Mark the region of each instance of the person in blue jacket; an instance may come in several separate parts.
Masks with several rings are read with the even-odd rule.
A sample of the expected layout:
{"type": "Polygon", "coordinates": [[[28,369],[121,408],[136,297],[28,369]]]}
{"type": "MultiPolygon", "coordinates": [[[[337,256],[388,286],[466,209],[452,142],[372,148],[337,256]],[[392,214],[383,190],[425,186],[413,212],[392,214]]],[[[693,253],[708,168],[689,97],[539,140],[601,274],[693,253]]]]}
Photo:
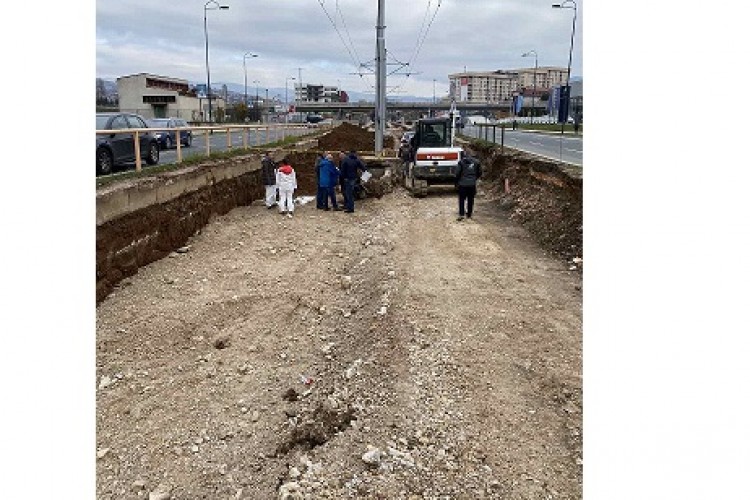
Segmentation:
{"type": "Polygon", "coordinates": [[[333,162],[333,158],[330,153],[326,153],[325,157],[320,161],[318,182],[319,184],[318,196],[321,201],[321,208],[325,210],[330,210],[328,202],[330,199],[333,210],[337,211],[341,210],[337,203],[335,191],[335,187],[338,183],[339,171],[333,162]]]}
{"type": "Polygon", "coordinates": [[[321,186],[320,181],[321,176],[320,171],[321,170],[320,166],[322,161],[325,157],[325,153],[318,153],[315,162],[315,176],[317,185],[316,204],[317,209],[324,209],[324,201],[326,194],[326,190],[321,186]]]}
{"type": "Polygon", "coordinates": [[[356,156],[356,151],[352,150],[342,162],[340,168],[343,187],[345,210],[346,213],[352,213],[354,210],[354,189],[359,175],[358,171],[366,171],[368,170],[364,163],[356,156]]]}

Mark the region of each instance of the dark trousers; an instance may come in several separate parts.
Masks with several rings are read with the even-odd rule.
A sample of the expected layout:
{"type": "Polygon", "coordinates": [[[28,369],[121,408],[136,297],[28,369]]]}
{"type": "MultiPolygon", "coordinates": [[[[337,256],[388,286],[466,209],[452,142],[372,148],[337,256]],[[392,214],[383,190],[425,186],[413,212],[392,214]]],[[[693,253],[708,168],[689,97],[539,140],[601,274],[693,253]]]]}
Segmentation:
{"type": "Polygon", "coordinates": [[[343,183],[344,209],[348,211],[354,211],[354,188],[356,181],[355,179],[346,179],[343,183]]]}
{"type": "Polygon", "coordinates": [[[325,189],[327,190],[326,194],[326,197],[324,203],[325,208],[328,208],[328,200],[330,199],[331,204],[334,209],[338,209],[338,206],[336,196],[335,187],[332,186],[325,189]]]}
{"type": "Polygon", "coordinates": [[[471,217],[473,212],[474,199],[476,192],[476,186],[458,186],[459,202],[459,215],[462,216],[466,215],[467,217],[471,217]],[[465,211],[465,202],[467,206],[465,211]]]}
{"type": "Polygon", "coordinates": [[[317,190],[316,201],[316,207],[319,209],[325,208],[327,205],[326,201],[327,193],[328,188],[324,187],[318,186],[317,190]]]}

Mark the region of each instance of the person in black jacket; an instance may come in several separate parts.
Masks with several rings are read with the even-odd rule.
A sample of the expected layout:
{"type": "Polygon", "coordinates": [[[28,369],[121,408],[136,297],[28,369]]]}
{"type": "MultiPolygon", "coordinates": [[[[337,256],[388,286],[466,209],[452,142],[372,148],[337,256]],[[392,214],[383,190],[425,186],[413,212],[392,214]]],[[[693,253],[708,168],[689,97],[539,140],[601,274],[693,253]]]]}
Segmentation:
{"type": "Polygon", "coordinates": [[[476,185],[477,181],[482,175],[480,163],[476,159],[472,158],[467,155],[459,161],[458,168],[456,174],[456,185],[458,189],[459,201],[459,212],[458,221],[462,221],[464,217],[471,218],[473,212],[474,198],[476,194],[476,185]],[[465,211],[465,204],[467,205],[465,211]]]}
{"type": "Polygon", "coordinates": [[[263,183],[265,186],[265,204],[268,209],[273,208],[277,203],[276,169],[277,167],[276,162],[270,157],[270,151],[266,151],[261,161],[261,174],[263,183]]]}
{"type": "Polygon", "coordinates": [[[358,177],[358,171],[364,171],[368,170],[364,163],[357,157],[356,153],[353,149],[346,158],[342,162],[340,167],[344,198],[345,212],[351,214],[354,210],[354,190],[358,177]]]}

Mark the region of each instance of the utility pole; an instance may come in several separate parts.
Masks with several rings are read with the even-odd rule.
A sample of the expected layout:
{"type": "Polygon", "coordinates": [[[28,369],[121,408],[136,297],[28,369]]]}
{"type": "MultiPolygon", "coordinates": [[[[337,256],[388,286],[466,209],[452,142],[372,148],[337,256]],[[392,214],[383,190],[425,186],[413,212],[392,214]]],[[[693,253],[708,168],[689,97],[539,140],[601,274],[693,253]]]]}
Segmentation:
{"type": "MultiPolygon", "coordinates": [[[[300,100],[302,100],[302,80],[301,73],[304,68],[298,67],[298,76],[298,80],[300,91],[300,100]]],[[[296,89],[295,92],[295,106],[297,103],[297,98],[296,89]]]]}
{"type": "Polygon", "coordinates": [[[386,56],[384,35],[385,25],[385,0],[378,0],[378,13],[376,29],[376,59],[377,63],[376,70],[376,98],[375,121],[375,152],[376,156],[382,156],[385,129],[386,111],[386,56]]]}

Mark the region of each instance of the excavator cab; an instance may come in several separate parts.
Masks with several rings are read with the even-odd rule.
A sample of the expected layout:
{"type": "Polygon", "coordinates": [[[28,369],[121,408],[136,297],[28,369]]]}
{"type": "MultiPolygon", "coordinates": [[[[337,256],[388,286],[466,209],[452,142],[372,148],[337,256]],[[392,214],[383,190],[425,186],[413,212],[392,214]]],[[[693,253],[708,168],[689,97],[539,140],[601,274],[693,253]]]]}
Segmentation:
{"type": "Polygon", "coordinates": [[[452,118],[448,117],[420,119],[416,124],[415,133],[411,146],[411,153],[405,163],[404,174],[404,185],[414,196],[426,196],[429,185],[454,184],[458,163],[463,157],[464,152],[462,148],[453,144],[452,118]]]}
{"type": "Polygon", "coordinates": [[[446,119],[427,119],[418,121],[418,129],[416,135],[417,142],[416,147],[446,147],[450,146],[450,121],[446,119]]]}

